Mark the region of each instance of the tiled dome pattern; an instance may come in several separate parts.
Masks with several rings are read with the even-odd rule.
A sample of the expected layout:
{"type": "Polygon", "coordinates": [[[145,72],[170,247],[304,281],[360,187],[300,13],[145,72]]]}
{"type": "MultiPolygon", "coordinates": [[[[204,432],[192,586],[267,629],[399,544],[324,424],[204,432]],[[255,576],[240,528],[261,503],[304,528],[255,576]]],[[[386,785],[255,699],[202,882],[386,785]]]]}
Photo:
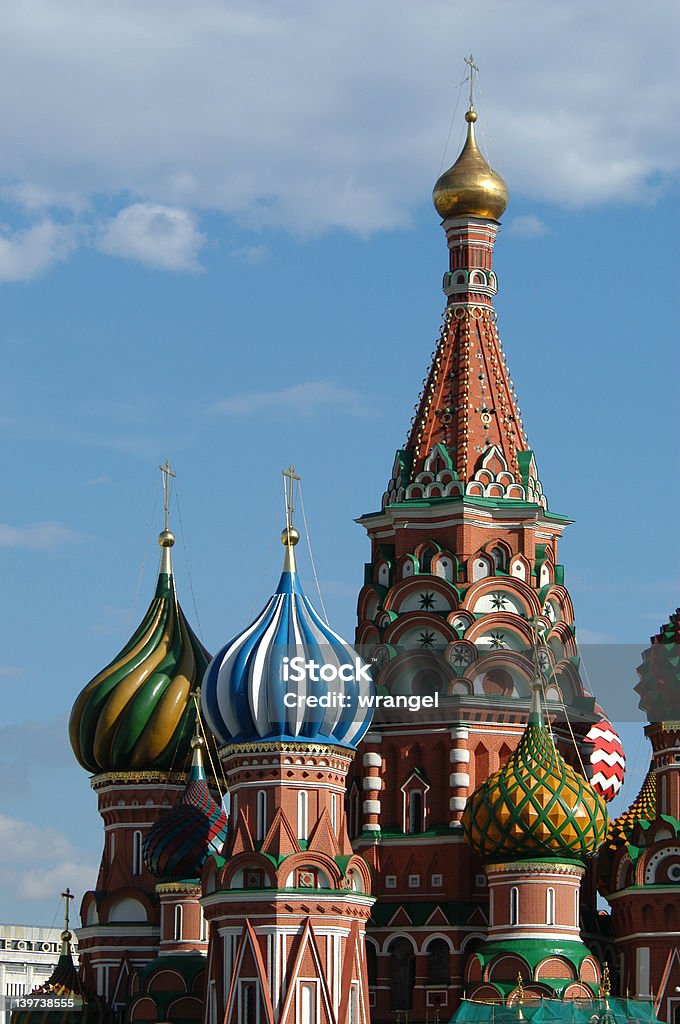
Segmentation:
{"type": "Polygon", "coordinates": [[[556,748],[550,733],[537,714],[532,714],[520,744],[505,766],[476,789],[469,799],[462,820],[463,828],[474,849],[488,861],[543,856],[580,861],[594,854],[605,838],[609,824],[605,803],[586,779],[566,764],[556,748]]]}

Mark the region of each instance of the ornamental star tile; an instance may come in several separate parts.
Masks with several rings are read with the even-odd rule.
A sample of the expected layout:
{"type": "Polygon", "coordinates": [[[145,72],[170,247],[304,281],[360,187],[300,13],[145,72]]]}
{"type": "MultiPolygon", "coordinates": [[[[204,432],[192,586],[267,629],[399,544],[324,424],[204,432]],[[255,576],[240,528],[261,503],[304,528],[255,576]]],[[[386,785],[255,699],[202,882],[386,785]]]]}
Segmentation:
{"type": "Polygon", "coordinates": [[[425,630],[419,634],[419,642],[422,647],[430,647],[434,644],[435,634],[434,632],[425,630]]]}
{"type": "Polygon", "coordinates": [[[492,607],[496,610],[504,610],[508,603],[508,598],[500,591],[491,593],[491,601],[492,607]]]}
{"type": "Polygon", "coordinates": [[[429,610],[434,609],[435,605],[434,594],[433,592],[427,592],[419,594],[420,608],[423,610],[429,610]]]}
{"type": "Polygon", "coordinates": [[[473,653],[470,649],[463,645],[454,645],[451,655],[451,662],[455,665],[461,666],[466,665],[472,661],[473,653]]]}
{"type": "Polygon", "coordinates": [[[490,639],[490,647],[494,649],[504,649],[507,645],[505,639],[504,633],[498,631],[489,633],[490,639]]]}

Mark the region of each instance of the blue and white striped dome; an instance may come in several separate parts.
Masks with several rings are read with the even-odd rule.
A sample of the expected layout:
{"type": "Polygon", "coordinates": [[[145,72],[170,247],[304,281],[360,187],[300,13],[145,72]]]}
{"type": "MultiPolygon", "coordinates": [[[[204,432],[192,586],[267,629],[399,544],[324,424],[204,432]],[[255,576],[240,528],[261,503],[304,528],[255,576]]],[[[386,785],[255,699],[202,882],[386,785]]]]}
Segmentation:
{"type": "Polygon", "coordinates": [[[297,530],[287,530],[282,536],[287,549],[284,567],[277,590],[255,621],[216,654],[206,670],[201,691],[202,712],[212,732],[222,744],[285,741],[335,744],[354,749],[369,727],[372,716],[373,683],[357,672],[357,665],[367,669],[352,647],[332,630],[319,616],[303,592],[295,566],[293,545],[297,540],[297,530]],[[302,681],[293,681],[298,669],[289,662],[297,657],[324,667],[323,675],[334,676],[333,669],[344,671],[328,681],[312,680],[308,671],[302,681]],[[309,706],[307,697],[325,698],[331,703],[329,707],[309,706]],[[285,697],[290,704],[295,697],[295,706],[286,706],[285,697]]]}

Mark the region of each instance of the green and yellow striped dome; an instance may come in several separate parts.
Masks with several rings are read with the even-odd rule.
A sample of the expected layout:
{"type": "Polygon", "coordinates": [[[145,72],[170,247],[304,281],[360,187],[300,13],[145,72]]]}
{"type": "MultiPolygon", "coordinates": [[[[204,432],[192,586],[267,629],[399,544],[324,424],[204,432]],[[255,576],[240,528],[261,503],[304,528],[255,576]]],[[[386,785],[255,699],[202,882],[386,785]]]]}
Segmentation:
{"type": "Polygon", "coordinates": [[[158,537],[163,551],[155,595],[139,627],[120,653],[88,683],[75,702],[71,715],[69,727],[71,745],[80,764],[90,772],[184,769],[188,763],[196,713],[192,693],[199,685],[211,657],[191,630],[177,599],[170,554],[174,539],[167,529],[158,537]]]}
{"type": "Polygon", "coordinates": [[[551,734],[543,720],[539,687],[535,684],[528,724],[519,745],[504,767],[475,789],[468,801],[462,820],[463,829],[473,848],[488,862],[539,857],[581,861],[595,853],[605,838],[609,825],[605,802],[594,790],[587,779],[568,766],[556,748],[551,734]]]}

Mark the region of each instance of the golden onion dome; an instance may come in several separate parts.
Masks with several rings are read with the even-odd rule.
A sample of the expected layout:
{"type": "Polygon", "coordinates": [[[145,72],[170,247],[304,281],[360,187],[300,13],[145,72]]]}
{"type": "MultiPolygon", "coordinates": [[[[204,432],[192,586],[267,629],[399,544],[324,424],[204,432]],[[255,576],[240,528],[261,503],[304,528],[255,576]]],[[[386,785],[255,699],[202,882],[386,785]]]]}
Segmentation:
{"type": "Polygon", "coordinates": [[[476,142],[474,126],[478,114],[471,107],[464,115],[468,125],[466,142],[456,162],[436,182],[433,192],[433,200],[436,210],[443,219],[454,217],[473,217],[496,220],[503,214],[508,202],[508,189],[502,177],[493,170],[482,155],[476,142]]]}
{"type": "Polygon", "coordinates": [[[519,745],[504,767],[475,789],[467,803],[462,820],[463,829],[473,848],[488,862],[543,857],[581,862],[595,853],[606,837],[609,822],[605,803],[586,778],[567,765],[555,746],[551,733],[543,721],[539,683],[534,683],[531,710],[527,726],[519,745]]]}

